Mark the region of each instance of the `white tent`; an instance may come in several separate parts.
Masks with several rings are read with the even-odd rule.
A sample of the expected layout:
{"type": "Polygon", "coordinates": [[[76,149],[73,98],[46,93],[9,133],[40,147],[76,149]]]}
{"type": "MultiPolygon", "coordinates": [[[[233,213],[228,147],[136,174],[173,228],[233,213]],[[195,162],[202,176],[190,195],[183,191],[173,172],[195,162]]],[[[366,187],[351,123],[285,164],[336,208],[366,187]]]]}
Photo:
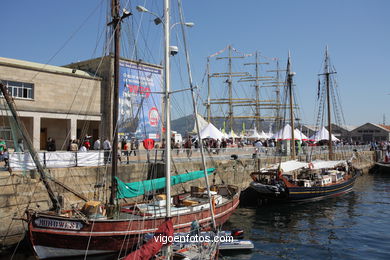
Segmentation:
{"type": "MultiPolygon", "coordinates": [[[[201,131],[206,127],[207,127],[209,123],[200,115],[198,114],[195,116],[197,116],[199,124],[199,130],[201,131]]],[[[192,131],[193,132],[197,133],[195,132],[197,132],[196,126],[196,123],[194,119],[194,127],[192,131]]]]}
{"type": "Polygon", "coordinates": [[[260,131],[262,132],[258,135],[260,136],[259,139],[269,139],[270,137],[265,133],[263,132],[265,131],[260,131]]]}
{"type": "MultiPolygon", "coordinates": [[[[329,138],[329,131],[324,127],[323,127],[318,131],[315,134],[309,138],[312,140],[317,141],[324,140],[328,140],[329,138]]],[[[334,141],[339,141],[339,139],[337,138],[332,134],[331,138],[333,142],[334,141]]]]}
{"type": "Polygon", "coordinates": [[[270,131],[267,133],[266,134],[268,139],[271,139],[272,138],[274,134],[270,131]]]}
{"type": "Polygon", "coordinates": [[[238,137],[234,132],[232,129],[228,135],[229,138],[238,138],[238,137]]]}
{"type": "Polygon", "coordinates": [[[254,130],[252,134],[247,137],[249,139],[260,139],[261,137],[259,133],[255,130],[254,130]]]}
{"type": "Polygon", "coordinates": [[[213,124],[209,123],[202,131],[201,129],[200,135],[202,139],[206,138],[210,138],[222,140],[223,136],[224,136],[222,132],[217,129],[213,124]]]}
{"type": "Polygon", "coordinates": [[[280,140],[287,140],[291,139],[291,126],[288,124],[286,125],[272,136],[273,139],[280,140]]]}
{"type": "Polygon", "coordinates": [[[309,138],[300,131],[301,130],[295,129],[294,132],[294,138],[300,140],[309,140],[309,138]]]}
{"type": "MultiPolygon", "coordinates": [[[[290,140],[292,139],[291,126],[288,124],[272,136],[273,139],[280,140],[290,140]]],[[[297,140],[308,140],[308,138],[302,133],[297,129],[295,129],[294,132],[294,139],[297,140]]]]}

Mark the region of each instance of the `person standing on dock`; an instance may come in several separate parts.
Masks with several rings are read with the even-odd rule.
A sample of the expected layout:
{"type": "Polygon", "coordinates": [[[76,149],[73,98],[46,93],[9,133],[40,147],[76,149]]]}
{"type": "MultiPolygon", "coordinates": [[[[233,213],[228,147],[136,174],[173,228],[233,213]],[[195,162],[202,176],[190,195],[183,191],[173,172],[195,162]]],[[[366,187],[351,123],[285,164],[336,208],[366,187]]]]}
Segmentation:
{"type": "Polygon", "coordinates": [[[111,149],[111,144],[108,138],[107,137],[103,143],[104,157],[104,164],[106,164],[110,161],[109,160],[111,149]]]}

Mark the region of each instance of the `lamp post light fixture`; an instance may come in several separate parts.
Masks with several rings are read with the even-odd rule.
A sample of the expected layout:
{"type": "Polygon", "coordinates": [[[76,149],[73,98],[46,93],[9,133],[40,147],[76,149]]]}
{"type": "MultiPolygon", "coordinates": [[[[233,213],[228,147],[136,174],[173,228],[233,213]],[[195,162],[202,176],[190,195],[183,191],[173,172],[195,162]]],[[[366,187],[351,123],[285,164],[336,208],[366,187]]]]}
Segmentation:
{"type": "Polygon", "coordinates": [[[138,5],[137,7],[136,5],[136,10],[140,12],[143,12],[151,14],[157,18],[154,19],[154,23],[157,25],[163,23],[162,19],[155,13],[150,11],[146,8],[142,6],[138,5]]]}
{"type": "Polygon", "coordinates": [[[196,24],[193,22],[186,22],[184,23],[178,22],[173,24],[172,24],[170,29],[171,29],[175,26],[179,24],[181,24],[185,25],[185,26],[190,28],[194,26],[196,24]]]}
{"type": "MultiPolygon", "coordinates": [[[[136,5],[136,10],[140,12],[148,13],[156,17],[154,20],[154,23],[157,25],[163,23],[164,23],[161,17],[155,13],[153,12],[152,12],[143,6],[138,5],[137,7],[136,5]]],[[[179,24],[183,24],[187,27],[192,27],[196,24],[193,22],[186,22],[184,23],[178,22],[173,24],[172,24],[170,28],[171,29],[175,26],[179,24]]]]}

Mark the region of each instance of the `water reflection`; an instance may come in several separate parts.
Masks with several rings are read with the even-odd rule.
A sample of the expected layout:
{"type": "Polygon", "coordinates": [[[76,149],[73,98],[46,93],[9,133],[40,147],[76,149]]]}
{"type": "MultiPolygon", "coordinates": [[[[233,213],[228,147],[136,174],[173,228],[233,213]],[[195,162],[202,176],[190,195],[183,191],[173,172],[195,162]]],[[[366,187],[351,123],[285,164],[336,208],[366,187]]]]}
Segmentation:
{"type": "MultiPolygon", "coordinates": [[[[355,184],[353,192],[339,197],[312,203],[267,205],[256,208],[239,208],[224,227],[225,229],[238,228],[244,229],[247,239],[253,240],[255,247],[254,251],[243,253],[225,254],[222,259],[354,259],[390,259],[390,253],[390,196],[390,174],[365,175],[358,178],[355,184]]],[[[29,259],[27,253],[29,247],[19,248],[17,255],[12,259],[29,259]]],[[[87,257],[94,260],[115,259],[112,255],[102,257],[87,257]]]]}
{"type": "MultiPolygon", "coordinates": [[[[353,192],[342,196],[312,203],[268,205],[250,209],[241,207],[229,222],[228,226],[242,227],[246,232],[247,237],[255,242],[256,250],[246,259],[352,259],[385,258],[390,256],[390,244],[381,243],[390,239],[390,222],[389,218],[390,208],[386,205],[390,203],[390,176],[365,175],[359,178],[356,183],[353,192]]],[[[242,255],[228,257],[230,259],[241,259],[242,255]]]]}

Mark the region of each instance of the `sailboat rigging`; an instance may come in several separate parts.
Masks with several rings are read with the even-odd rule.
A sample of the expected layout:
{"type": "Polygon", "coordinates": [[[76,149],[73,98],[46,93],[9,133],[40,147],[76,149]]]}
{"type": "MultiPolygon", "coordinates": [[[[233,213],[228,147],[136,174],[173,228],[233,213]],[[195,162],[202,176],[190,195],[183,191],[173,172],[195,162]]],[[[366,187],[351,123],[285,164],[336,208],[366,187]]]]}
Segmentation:
{"type": "Polygon", "coordinates": [[[291,138],[291,158],[294,160],[285,162],[265,168],[251,174],[253,181],[249,186],[257,192],[257,196],[261,199],[269,199],[279,201],[294,202],[319,200],[346,193],[351,191],[358,174],[358,171],[352,165],[350,161],[333,161],[332,137],[331,124],[330,85],[330,75],[334,73],[329,70],[329,62],[328,51],[326,48],[325,57],[324,73],[319,75],[325,75],[325,82],[327,102],[328,122],[329,129],[328,140],[329,146],[328,161],[323,161],[301,162],[295,161],[295,152],[294,119],[292,100],[292,79],[293,73],[291,72],[290,55],[287,66],[287,85],[289,89],[290,97],[291,138]]]}
{"type": "MultiPolygon", "coordinates": [[[[32,145],[28,146],[39,171],[52,203],[52,209],[45,211],[28,209],[27,213],[28,229],[27,236],[37,256],[41,259],[45,258],[99,254],[114,252],[126,253],[139,243],[140,237],[145,234],[155,232],[166,220],[166,216],[172,220],[174,232],[186,232],[190,231],[193,220],[197,220],[200,225],[207,228],[219,226],[226,222],[239,203],[239,188],[233,185],[213,186],[212,197],[210,189],[207,185],[208,194],[199,188],[192,189],[191,193],[176,194],[172,199],[170,189],[172,182],[172,177],[180,178],[180,175],[170,176],[171,169],[170,146],[166,144],[165,157],[165,169],[166,175],[165,182],[166,196],[158,195],[153,200],[136,203],[119,205],[118,200],[121,196],[118,192],[117,172],[118,136],[117,122],[118,116],[118,97],[119,51],[120,25],[123,19],[131,15],[126,10],[120,15],[119,0],[112,0],[112,21],[108,24],[113,26],[115,38],[114,71],[113,126],[112,164],[111,171],[111,192],[108,206],[99,201],[89,201],[82,207],[75,206],[70,209],[61,208],[57,198],[45,176],[45,170],[40,164],[32,145]]],[[[169,0],[164,0],[165,16],[164,31],[166,32],[164,78],[165,84],[166,141],[170,140],[170,103],[169,40],[169,0]]],[[[16,120],[18,116],[10,98],[5,98],[16,120]]],[[[204,168],[203,171],[206,181],[208,174],[215,171],[204,168]]],[[[2,84],[1,88],[5,96],[8,96],[6,90],[2,84]]],[[[194,179],[196,174],[187,180],[194,179]]],[[[27,143],[31,142],[25,137],[27,143]]]]}

